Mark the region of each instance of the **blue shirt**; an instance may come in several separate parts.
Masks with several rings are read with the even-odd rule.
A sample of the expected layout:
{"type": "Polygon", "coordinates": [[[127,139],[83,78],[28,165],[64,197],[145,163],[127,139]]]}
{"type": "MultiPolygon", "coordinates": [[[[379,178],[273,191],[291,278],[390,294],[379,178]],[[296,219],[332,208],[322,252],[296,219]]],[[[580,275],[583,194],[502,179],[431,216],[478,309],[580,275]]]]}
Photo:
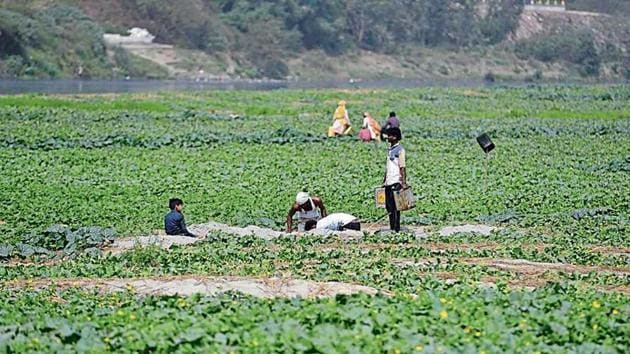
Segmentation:
{"type": "Polygon", "coordinates": [[[164,218],[165,230],[167,235],[175,235],[196,236],[187,230],[183,214],[175,210],[171,210],[164,218]]]}

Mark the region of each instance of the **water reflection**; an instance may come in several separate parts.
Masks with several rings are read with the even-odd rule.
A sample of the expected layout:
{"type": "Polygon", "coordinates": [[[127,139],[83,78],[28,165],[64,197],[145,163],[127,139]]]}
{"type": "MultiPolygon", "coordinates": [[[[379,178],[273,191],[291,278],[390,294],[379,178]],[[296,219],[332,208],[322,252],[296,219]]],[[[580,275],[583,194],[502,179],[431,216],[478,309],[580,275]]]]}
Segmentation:
{"type": "MultiPolygon", "coordinates": [[[[333,80],[305,81],[229,80],[200,82],[179,80],[164,81],[154,80],[0,80],[0,94],[41,93],[115,93],[182,90],[270,90],[287,88],[296,89],[319,88],[402,88],[425,87],[477,87],[492,84],[479,80],[460,80],[444,81],[397,79],[384,79],[382,80],[347,80],[341,81],[333,80]]],[[[509,85],[521,85],[524,83],[510,83],[509,85]]]]}

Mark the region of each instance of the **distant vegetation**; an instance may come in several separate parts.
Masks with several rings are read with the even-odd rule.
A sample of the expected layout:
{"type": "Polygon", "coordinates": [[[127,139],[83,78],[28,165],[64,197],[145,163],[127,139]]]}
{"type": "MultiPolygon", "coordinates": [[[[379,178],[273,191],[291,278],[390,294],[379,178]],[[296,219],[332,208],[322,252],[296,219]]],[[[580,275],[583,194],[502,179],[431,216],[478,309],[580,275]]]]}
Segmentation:
{"type": "Polygon", "coordinates": [[[571,10],[591,11],[604,13],[611,14],[617,14],[630,15],[630,1],[626,0],[571,0],[567,2],[567,8],[571,10]]]}
{"type": "Polygon", "coordinates": [[[100,26],[75,7],[64,5],[54,5],[41,9],[24,9],[19,12],[6,9],[0,9],[0,72],[1,76],[18,77],[54,77],[70,75],[93,76],[105,76],[109,71],[109,64],[107,60],[105,47],[102,40],[102,31],[100,26]]]}
{"type": "MultiPolygon", "coordinates": [[[[293,0],[182,0],[175,2],[160,0],[114,0],[104,4],[95,0],[68,0],[59,5],[60,1],[3,1],[0,18],[0,77],[60,77],[65,76],[102,77],[116,75],[150,76],[154,69],[119,50],[107,55],[102,39],[102,32],[125,33],[126,29],[135,26],[144,27],[157,36],[155,41],[192,49],[201,50],[209,54],[227,53],[241,69],[241,76],[283,78],[290,74],[288,59],[310,50],[320,50],[332,57],[359,50],[396,55],[406,46],[455,50],[501,44],[517,26],[522,9],[522,0],[489,0],[483,12],[476,1],[460,0],[431,1],[427,0],[335,0],[325,1],[293,0]]],[[[581,34],[574,39],[571,32],[564,37],[558,35],[550,39],[545,36],[519,43],[514,47],[521,58],[531,58],[544,61],[567,61],[578,65],[583,76],[598,76],[601,60],[621,60],[619,56],[602,55],[603,51],[592,36],[581,34]],[[569,49],[566,53],[558,54],[558,49],[569,49]]],[[[594,5],[588,0],[581,0],[569,4],[578,8],[624,7],[624,1],[610,0],[594,5]]]]}
{"type": "MultiPolygon", "coordinates": [[[[238,53],[234,56],[241,63],[251,64],[257,71],[252,75],[279,78],[288,75],[287,58],[303,50],[320,49],[333,56],[342,54],[358,48],[381,53],[395,53],[400,46],[406,45],[463,47],[499,43],[516,27],[522,6],[521,0],[495,0],[489,2],[488,16],[482,18],[476,15],[475,2],[458,0],[441,1],[417,0],[403,0],[392,2],[373,0],[324,1],[292,0],[271,1],[265,0],[182,0],[175,3],[162,0],[130,0],[126,1],[116,1],[108,8],[97,11],[98,20],[114,31],[122,31],[132,25],[136,25],[147,28],[156,35],[159,42],[173,43],[192,49],[199,49],[210,53],[221,52],[238,53]],[[126,18],[116,15],[125,12],[126,18]]],[[[94,8],[92,0],[78,0],[79,5],[88,8],[94,8]]]]}

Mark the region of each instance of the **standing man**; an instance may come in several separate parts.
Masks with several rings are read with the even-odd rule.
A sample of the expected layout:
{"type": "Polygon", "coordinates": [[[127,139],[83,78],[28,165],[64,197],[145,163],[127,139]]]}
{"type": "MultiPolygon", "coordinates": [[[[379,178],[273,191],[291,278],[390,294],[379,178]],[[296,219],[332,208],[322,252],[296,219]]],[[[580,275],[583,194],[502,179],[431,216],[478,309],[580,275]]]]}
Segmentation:
{"type": "Polygon", "coordinates": [[[295,202],[292,205],[288,213],[286,223],[287,226],[286,231],[288,233],[292,232],[292,220],[295,213],[298,213],[298,231],[301,232],[305,231],[307,222],[315,223],[323,217],[328,216],[322,200],[318,197],[312,197],[306,192],[299,192],[296,196],[295,202]]]}
{"type": "Polygon", "coordinates": [[[400,143],[402,136],[400,129],[397,127],[393,127],[386,130],[387,137],[390,144],[386,165],[386,170],[383,182],[385,188],[386,206],[389,216],[390,229],[396,232],[400,232],[400,211],[397,210],[394,198],[394,192],[402,189],[407,188],[406,171],[405,150],[400,143]]]}

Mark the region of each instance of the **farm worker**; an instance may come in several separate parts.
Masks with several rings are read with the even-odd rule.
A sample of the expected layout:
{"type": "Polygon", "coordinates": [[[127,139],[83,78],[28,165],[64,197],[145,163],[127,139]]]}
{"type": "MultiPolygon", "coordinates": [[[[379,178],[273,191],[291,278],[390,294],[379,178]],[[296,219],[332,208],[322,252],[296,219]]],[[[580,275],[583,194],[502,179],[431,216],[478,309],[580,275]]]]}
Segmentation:
{"type": "Polygon", "coordinates": [[[355,230],[360,231],[360,223],[359,219],[354,216],[350,214],[344,213],[333,213],[321,219],[316,223],[312,221],[306,222],[306,230],[310,230],[314,228],[324,230],[340,231],[347,230],[355,230]]]}
{"type": "Polygon", "coordinates": [[[338,106],[335,111],[333,117],[333,121],[332,125],[328,130],[328,136],[331,137],[338,135],[344,135],[349,133],[351,129],[351,125],[349,119],[348,113],[345,106],[346,102],[342,100],[338,102],[338,106]]]}
{"type": "Polygon", "coordinates": [[[388,212],[389,216],[390,229],[396,232],[400,232],[400,211],[397,210],[394,198],[394,191],[398,191],[407,188],[406,171],[405,150],[400,143],[402,136],[400,129],[396,127],[387,129],[386,134],[390,145],[386,162],[386,168],[383,183],[385,190],[386,208],[388,212]]]}
{"type": "Polygon", "coordinates": [[[381,128],[380,124],[371,116],[369,112],[364,112],[363,117],[364,117],[363,122],[362,128],[364,129],[368,129],[370,134],[371,140],[380,140],[381,128]]]}
{"type": "MultiPolygon", "coordinates": [[[[381,132],[386,134],[386,131],[390,128],[400,128],[400,122],[396,115],[397,114],[393,111],[389,113],[389,117],[387,119],[385,123],[382,127],[381,132]]],[[[383,138],[382,134],[380,138],[383,138]]]]}
{"type": "Polygon", "coordinates": [[[286,222],[287,226],[286,231],[288,233],[292,232],[292,221],[293,217],[297,212],[298,216],[298,232],[304,232],[307,221],[317,222],[323,217],[328,216],[325,207],[321,198],[317,197],[312,197],[306,192],[299,192],[296,196],[295,201],[292,205],[288,213],[286,222]]]}
{"type": "Polygon", "coordinates": [[[181,235],[185,236],[196,237],[196,235],[192,234],[187,228],[185,223],[184,216],[182,212],[184,205],[183,201],[178,198],[173,198],[169,200],[169,207],[171,211],[165,216],[164,221],[165,227],[165,231],[167,235],[181,235]]]}

